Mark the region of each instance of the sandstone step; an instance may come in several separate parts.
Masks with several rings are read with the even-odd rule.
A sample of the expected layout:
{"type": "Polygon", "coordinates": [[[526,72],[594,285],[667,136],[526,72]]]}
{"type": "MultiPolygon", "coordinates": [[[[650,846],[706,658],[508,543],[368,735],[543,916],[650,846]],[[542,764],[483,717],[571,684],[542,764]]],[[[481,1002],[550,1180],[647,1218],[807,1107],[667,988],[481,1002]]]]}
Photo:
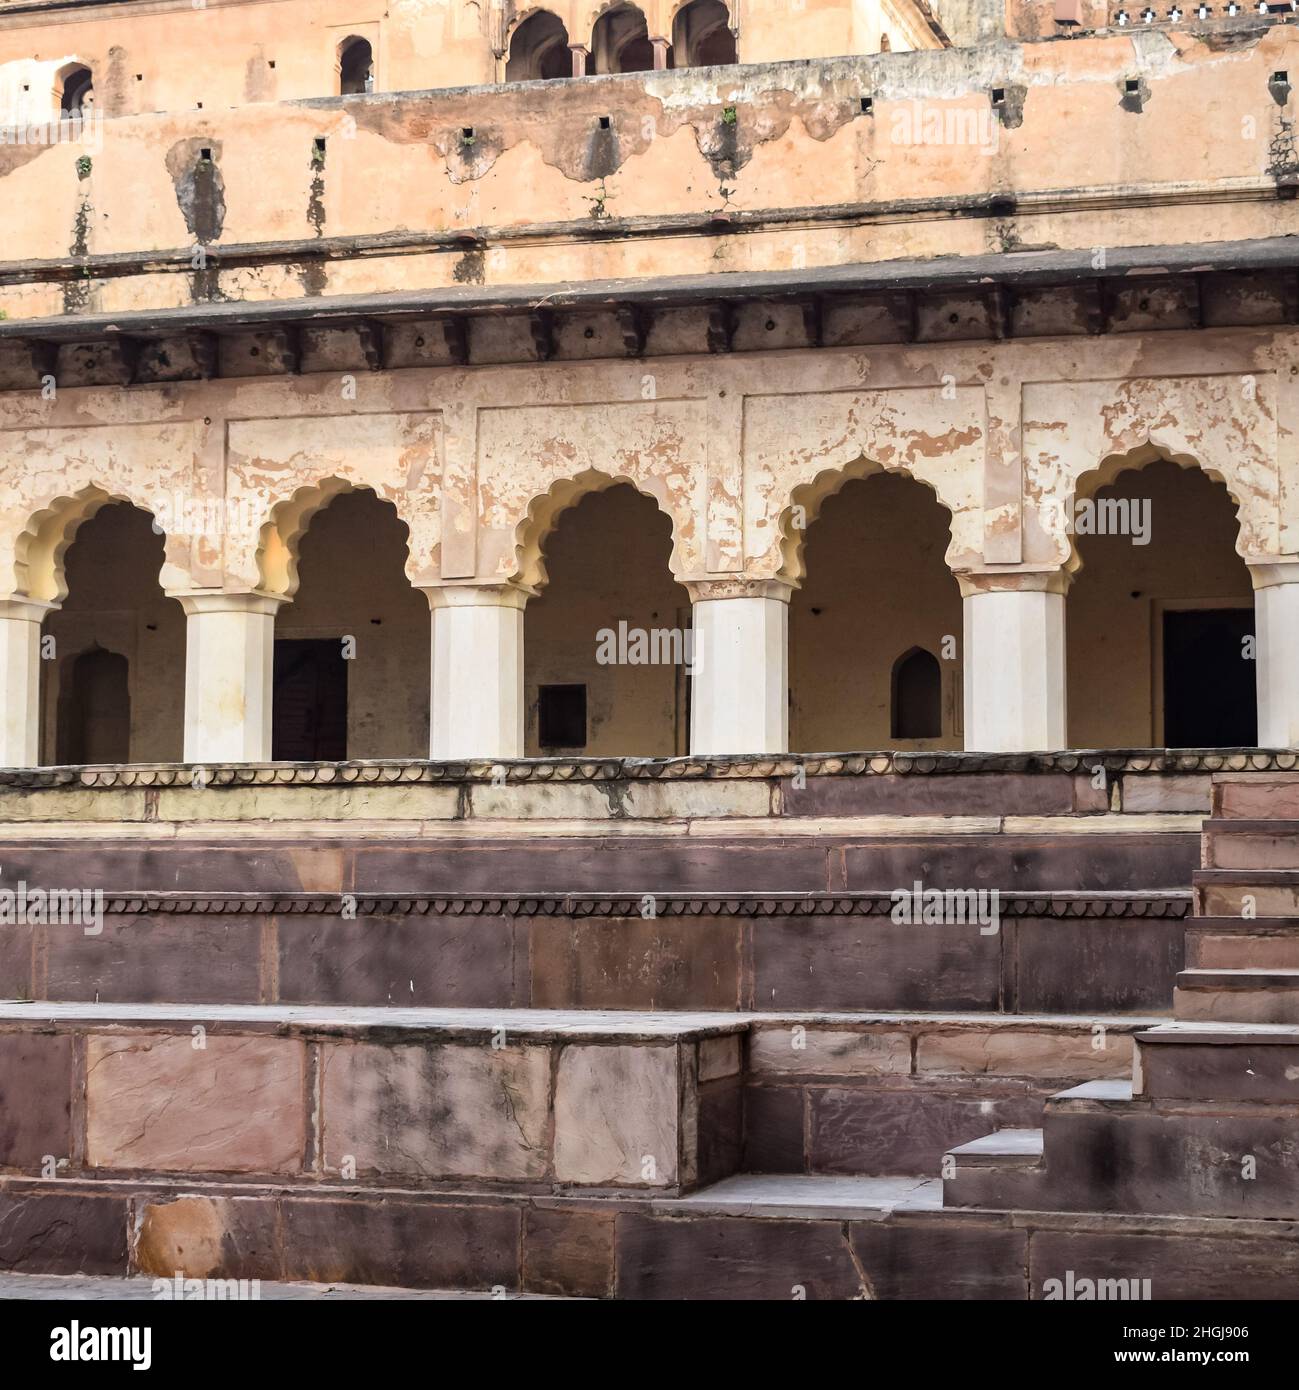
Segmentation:
{"type": "Polygon", "coordinates": [[[1299,1026],[1221,1022],[1167,1024],[1139,1033],[1133,1090],[1134,1096],[1159,1102],[1170,1100],[1229,1102],[1268,1102],[1299,1107],[1299,1026]]]}
{"type": "Polygon", "coordinates": [[[1246,773],[1216,773],[1213,780],[1212,806],[1214,819],[1264,820],[1274,818],[1299,820],[1299,772],[1284,772],[1266,773],[1250,772],[1246,773]]]}
{"type": "Polygon", "coordinates": [[[1054,1281],[1139,1276],[1155,1299],[1266,1299],[1299,1285],[1299,1222],[1041,1211],[1005,1213],[943,1208],[936,1184],[910,1179],[736,1178],[682,1198],[650,1198],[627,1192],[599,1197],[488,1191],[386,1190],[327,1183],[308,1189],[292,1185],[139,1179],[31,1179],[0,1176],[0,1269],[28,1274],[253,1279],[266,1281],[629,1299],[1036,1299],[1048,1296],[1054,1281]]]}
{"type": "Polygon", "coordinates": [[[1258,917],[1299,918],[1299,869],[1201,869],[1192,874],[1197,916],[1242,916],[1247,911],[1258,917]]]}
{"type": "Polygon", "coordinates": [[[684,1191],[734,1171],[740,1158],[743,1023],[734,1015],[583,1012],[2,1003],[0,1007],[0,1090],[8,1122],[0,1130],[0,1168],[41,1173],[54,1155],[60,1176],[141,1173],[263,1178],[308,1184],[342,1176],[372,1186],[473,1181],[546,1189],[587,1188],[684,1191]]]}
{"type": "Polygon", "coordinates": [[[1043,1208],[1058,1211],[1120,1212],[1192,1216],[1286,1218],[1299,1213],[1299,1146],[1295,1142],[1299,1105],[1267,1102],[1159,1099],[1133,1094],[1133,1087],[1111,1082],[1092,1082],[1052,1098],[1046,1105],[1043,1124],[1045,1180],[1041,1189],[1043,1208]]]}
{"type": "Polygon", "coordinates": [[[1299,1023],[1299,970],[1256,969],[1212,969],[1194,968],[1179,973],[1174,996],[1174,1014],[1178,1020],[1212,1020],[1231,1023],[1251,1023],[1276,1024],[1299,1023]]]}
{"type": "Polygon", "coordinates": [[[1208,916],[1191,919],[1187,922],[1185,942],[1185,964],[1189,969],[1248,969],[1281,970],[1299,969],[1299,920],[1278,917],[1254,918],[1208,916]]]}
{"type": "Polygon", "coordinates": [[[1202,863],[1204,868],[1241,869],[1299,869],[1299,820],[1214,820],[1205,821],[1202,834],[1202,863]]]}
{"type": "Polygon", "coordinates": [[[0,1273],[0,1301],[88,1301],[92,1302],[157,1301],[405,1301],[479,1301],[489,1299],[509,1301],[553,1301],[556,1296],[505,1290],[418,1289],[342,1283],[314,1283],[251,1279],[188,1278],[178,1273],[169,1277],[0,1273]]]}
{"type": "Polygon", "coordinates": [[[1040,1189],[1046,1175],[1042,1166],[1043,1136],[1041,1129],[1009,1129],[999,1131],[950,1150],[943,1159],[943,1205],[950,1208],[1033,1209],[1040,1205],[1040,1189]]]}

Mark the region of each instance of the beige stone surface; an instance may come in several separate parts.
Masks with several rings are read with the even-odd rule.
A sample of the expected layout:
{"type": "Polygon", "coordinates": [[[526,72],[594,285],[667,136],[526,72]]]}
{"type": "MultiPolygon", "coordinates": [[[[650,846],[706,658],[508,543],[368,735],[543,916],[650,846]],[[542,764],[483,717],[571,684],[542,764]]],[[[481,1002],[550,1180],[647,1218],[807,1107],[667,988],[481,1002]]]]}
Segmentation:
{"type": "Polygon", "coordinates": [[[907,1074],[910,1070],[910,1037],[902,1032],[856,1031],[825,1028],[810,1022],[804,1029],[755,1027],[750,1034],[749,1069],[756,1073],[850,1076],[857,1075],[907,1074]]]}
{"type": "Polygon", "coordinates": [[[394,1047],[366,1044],[328,1044],[322,1048],[321,1122],[325,1170],[335,1176],[350,1156],[358,1173],[433,1179],[453,1177],[523,1180],[543,1179],[549,1172],[550,1047],[542,1046],[435,1045],[424,1047],[394,1047]]]}
{"type": "Polygon", "coordinates": [[[1133,1049],[1131,1036],[1107,1031],[1095,1035],[1096,1047],[1092,1036],[1010,1029],[999,1031],[981,1029],[956,1032],[922,1034],[917,1043],[916,1070],[920,1073],[982,1073],[994,1075],[1022,1075],[1046,1078],[1104,1078],[1125,1076],[1130,1069],[1133,1049]]]}
{"type": "Polygon", "coordinates": [[[742,1063],[742,1038],[739,1034],[721,1037],[704,1039],[699,1043],[698,1064],[698,1079],[700,1084],[734,1075],[740,1071],[742,1063]]]}
{"type": "Polygon", "coordinates": [[[574,1046],[564,1047],[560,1057],[555,1099],[555,1179],[560,1182],[598,1186],[608,1185],[661,1186],[674,1184],[678,1175],[679,1113],[678,1055],[676,1046],[574,1046]]]}
{"type": "Polygon", "coordinates": [[[92,1036],[87,1039],[86,1120],[88,1166],[112,1169],[152,1169],[182,1172],[267,1172],[289,1174],[301,1170],[305,1139],[304,1044],[288,1038],[212,1034],[92,1036]]]}

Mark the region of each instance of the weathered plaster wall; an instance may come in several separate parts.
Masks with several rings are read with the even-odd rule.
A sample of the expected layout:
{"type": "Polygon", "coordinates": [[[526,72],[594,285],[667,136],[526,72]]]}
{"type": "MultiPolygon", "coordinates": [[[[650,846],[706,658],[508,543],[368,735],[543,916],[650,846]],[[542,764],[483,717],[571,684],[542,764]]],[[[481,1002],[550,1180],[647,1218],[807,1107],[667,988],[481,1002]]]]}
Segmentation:
{"type": "Polygon", "coordinates": [[[72,527],[105,498],[125,498],[154,511],[173,498],[233,504],[242,524],[217,534],[168,533],[162,587],[294,592],[296,542],[315,509],[339,491],[365,486],[393,505],[411,534],[406,574],[413,583],[515,582],[530,590],[544,584],[544,541],[566,505],[620,479],[652,497],[673,524],[672,571],[680,582],[727,577],[800,579],[802,531],[843,479],[879,468],[918,477],[953,515],[947,562],[957,573],[999,567],[1051,570],[1073,563],[1059,508],[1077,488],[1089,493],[1133,450],[1147,446],[1223,478],[1241,510],[1241,556],[1256,559],[1299,553],[1294,476],[1299,393],[1295,329],[1121,335],[1099,338],[742,354],[702,358],[366,373],[342,389],[336,375],[61,391],[50,401],[35,393],[6,393],[0,440],[0,568],[7,592],[56,601],[61,589],[60,555],[72,527]]]}
{"type": "MultiPolygon", "coordinates": [[[[94,74],[97,104],[111,116],[157,111],[220,110],[250,104],[331,96],[338,92],[338,49],[346,38],[359,35],[371,43],[375,64],[375,92],[394,92],[501,82],[517,22],[543,7],[563,21],[571,44],[590,45],[595,21],[609,5],[588,0],[553,0],[544,7],[498,0],[391,0],[368,11],[344,0],[273,0],[269,3],[190,4],[188,0],[165,0],[160,4],[85,6],[12,13],[0,4],[0,124],[27,116],[43,120],[53,108],[53,83],[44,77],[72,60],[89,66],[94,74]],[[21,67],[35,58],[40,70],[21,67]]],[[[881,32],[889,32],[894,50],[940,45],[910,0],[803,0],[793,12],[787,0],[743,0],[737,45],[744,64],[879,52],[881,32]]],[[[651,35],[672,37],[675,17],[689,0],[640,0],[651,35]]],[[[684,55],[673,53],[676,66],[684,66],[684,55]]]]}
{"type": "MultiPolygon", "coordinates": [[[[703,358],[365,373],[347,393],[331,375],[112,389],[7,394],[0,438],[0,566],[7,594],[55,600],[65,591],[62,557],[81,520],[110,498],[143,505],[234,502],[234,525],[215,533],[173,527],[166,538],[162,588],[299,593],[301,608],[284,610],[283,633],[317,608],[320,623],[374,633],[368,619],[400,604],[404,617],[371,696],[356,696],[358,752],[421,751],[427,668],[424,595],[400,595],[397,566],[412,585],[512,585],[546,596],[548,579],[567,586],[572,604],[532,598],[525,613],[530,685],[564,676],[576,621],[593,631],[624,605],[628,619],[685,605],[673,580],[729,593],[775,578],[796,587],[794,661],[807,669],[797,614],[818,592],[805,538],[847,480],[879,472],[918,480],[913,496],[861,519],[873,541],[845,559],[918,576],[905,595],[921,627],[905,646],[961,629],[938,556],[960,577],[1016,585],[1044,572],[1063,583],[1076,559],[1062,521],[1072,500],[1110,481],[1125,464],[1165,455],[1224,480],[1235,500],[1228,539],[1204,545],[1258,562],[1299,554],[1295,488],[1299,331],[1246,329],[1115,335],[1099,338],[739,354],[703,358]],[[582,525],[564,541],[566,508],[622,480],[646,495],[635,522],[582,525]],[[337,535],[323,572],[328,599],[301,592],[296,559],[308,524],[337,535]],[[354,488],[371,488],[397,516],[347,527],[319,507],[354,488]],[[909,546],[911,505],[942,524],[914,521],[924,539],[924,564],[909,546]]],[[[639,670],[617,700],[656,730],[653,749],[628,746],[626,731],[595,711],[600,752],[674,751],[669,682],[647,684],[639,670]]],[[[880,690],[869,696],[858,737],[833,737],[809,705],[795,710],[800,745],[879,742],[880,690]]],[[[1120,641],[1108,593],[1090,618],[1070,601],[1071,642],[1120,641]]],[[[1234,580],[1172,568],[1159,583],[1169,589],[1239,593],[1242,569],[1226,558],[1234,580]]],[[[1119,692],[1114,726],[1078,742],[1143,743],[1149,738],[1119,692]]],[[[1076,715],[1098,707],[1083,663],[1070,701],[1076,715]]],[[[1122,660],[1139,692],[1150,673],[1133,648],[1122,660]]],[[[869,642],[897,646],[905,634],[887,629],[869,642]]]]}
{"type": "Polygon", "coordinates": [[[1293,29],[1278,26],[1226,45],[1171,31],[850,59],[322,101],[123,117],[104,122],[101,147],[0,145],[2,205],[24,211],[6,219],[0,307],[11,320],[94,310],[117,313],[216,300],[254,301],[338,294],[830,266],[894,259],[1048,248],[1095,249],[1183,242],[1192,218],[1195,238],[1236,239],[1283,234],[1293,226],[1293,207],[1275,197],[1279,182],[1299,169],[1291,118],[1268,85],[1275,71],[1299,69],[1293,29]],[[715,222],[703,234],[679,235],[662,219],[752,216],[780,211],[754,227],[715,222]],[[1186,138],[1217,111],[1232,138],[1199,140],[1188,162],[1186,138]],[[968,200],[1002,199],[1004,215],[956,215],[968,200]],[[358,257],[350,238],[403,236],[400,254],[378,241],[358,257]],[[194,244],[209,248],[205,269],[191,266],[194,244]],[[321,244],[328,254],[311,260],[300,243],[321,244]],[[472,231],[472,244],[447,239],[472,231]]]}

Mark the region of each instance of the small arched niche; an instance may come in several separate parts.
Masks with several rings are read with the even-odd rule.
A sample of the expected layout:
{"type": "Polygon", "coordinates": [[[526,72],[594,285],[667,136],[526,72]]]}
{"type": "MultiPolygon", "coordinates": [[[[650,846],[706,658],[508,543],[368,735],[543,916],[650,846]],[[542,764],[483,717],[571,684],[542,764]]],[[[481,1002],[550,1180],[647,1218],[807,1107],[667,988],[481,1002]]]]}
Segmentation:
{"type": "Polygon", "coordinates": [[[368,40],[358,36],[352,36],[342,41],[339,47],[339,94],[344,95],[364,94],[374,90],[374,63],[372,46],[368,40]]]}

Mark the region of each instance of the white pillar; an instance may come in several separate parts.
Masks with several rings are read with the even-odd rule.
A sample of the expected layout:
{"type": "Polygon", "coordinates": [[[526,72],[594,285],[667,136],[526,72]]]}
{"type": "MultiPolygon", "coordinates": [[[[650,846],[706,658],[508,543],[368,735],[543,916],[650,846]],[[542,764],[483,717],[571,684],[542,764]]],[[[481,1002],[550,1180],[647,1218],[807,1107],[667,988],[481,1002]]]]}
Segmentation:
{"type": "Polygon", "coordinates": [[[1049,574],[1018,573],[999,575],[979,574],[960,576],[964,609],[964,717],[966,750],[985,752],[1052,751],[1067,748],[1065,624],[1065,576],[1054,571],[1049,574]]]}
{"type": "Polygon", "coordinates": [[[430,755],[435,760],[482,759],[505,760],[524,756],[524,699],[523,680],[525,591],[509,585],[446,585],[425,588],[432,609],[430,755]]]}
{"type": "Polygon", "coordinates": [[[1250,565],[1255,592],[1255,645],[1258,724],[1257,739],[1259,747],[1299,749],[1299,562],[1250,565]]]}
{"type": "Polygon", "coordinates": [[[271,757],[274,625],[281,598],[247,592],[196,591],[171,595],[180,601],[187,615],[184,729],[184,761],[193,763],[267,762],[271,757]]]}
{"type": "Polygon", "coordinates": [[[33,767],[39,764],[40,700],[40,649],[41,627],[45,615],[58,605],[26,598],[0,600],[0,767],[33,767]]]}
{"type": "Polygon", "coordinates": [[[687,584],[693,601],[693,659],[690,746],[691,754],[708,755],[785,753],[788,749],[788,621],[789,585],[776,581],[701,581],[687,584]]]}

